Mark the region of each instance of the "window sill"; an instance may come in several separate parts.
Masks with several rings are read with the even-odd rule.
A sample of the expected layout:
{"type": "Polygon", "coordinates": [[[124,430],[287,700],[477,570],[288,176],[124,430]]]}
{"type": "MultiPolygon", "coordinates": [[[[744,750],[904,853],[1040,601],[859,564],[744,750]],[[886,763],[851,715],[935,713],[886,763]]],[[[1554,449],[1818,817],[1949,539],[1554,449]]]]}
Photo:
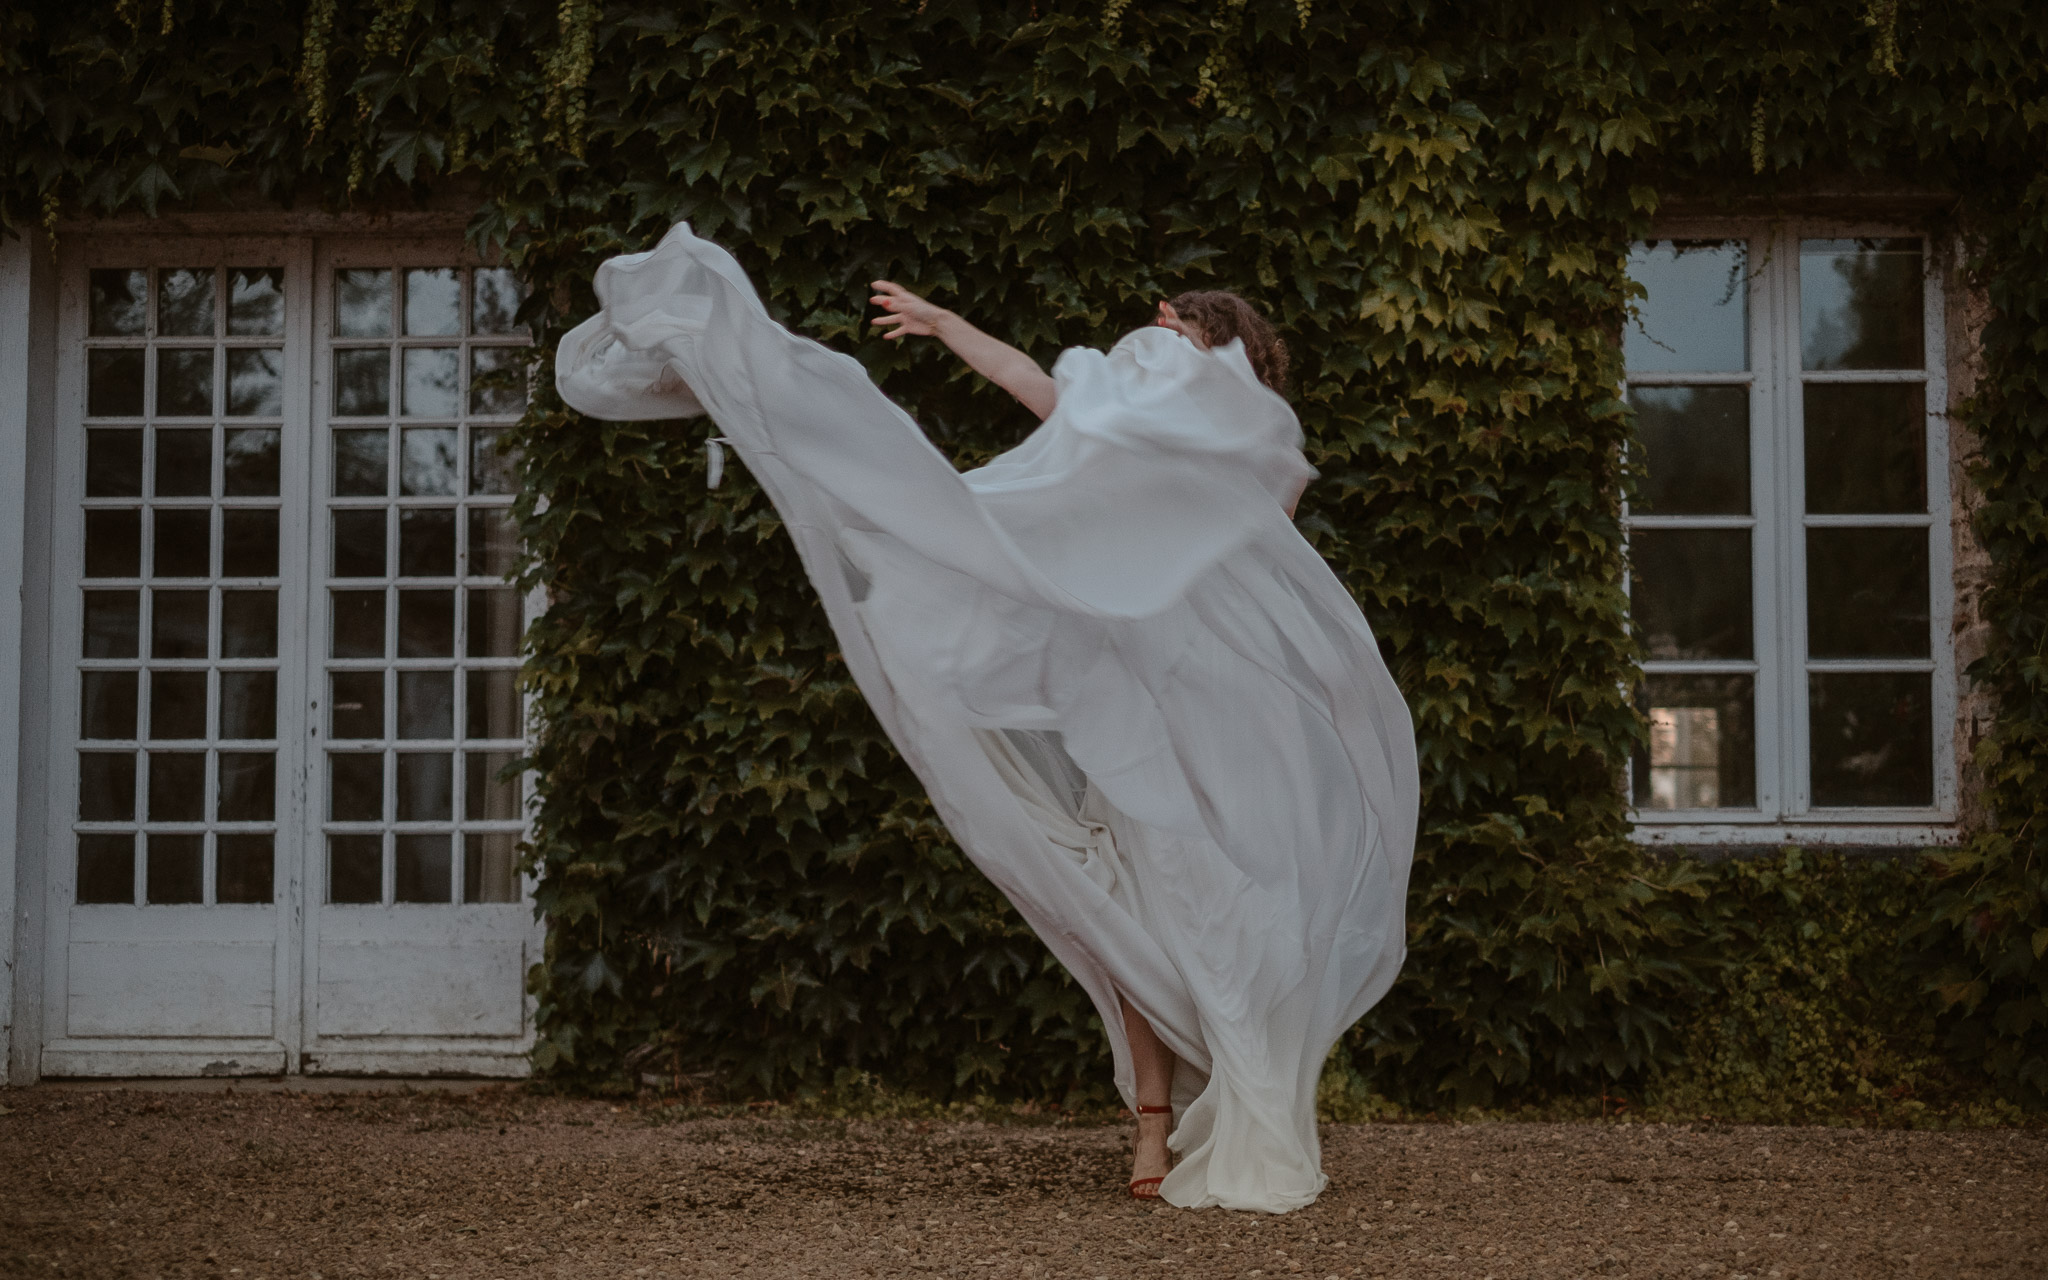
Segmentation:
{"type": "Polygon", "coordinates": [[[1959,825],[1942,815],[1922,815],[1916,820],[1889,820],[1889,815],[1830,821],[1755,821],[1647,819],[1638,814],[1632,837],[1637,843],[1657,848],[1736,845],[1752,847],[1803,846],[1844,846],[1906,849],[1957,845],[1964,837],[1959,825]]]}

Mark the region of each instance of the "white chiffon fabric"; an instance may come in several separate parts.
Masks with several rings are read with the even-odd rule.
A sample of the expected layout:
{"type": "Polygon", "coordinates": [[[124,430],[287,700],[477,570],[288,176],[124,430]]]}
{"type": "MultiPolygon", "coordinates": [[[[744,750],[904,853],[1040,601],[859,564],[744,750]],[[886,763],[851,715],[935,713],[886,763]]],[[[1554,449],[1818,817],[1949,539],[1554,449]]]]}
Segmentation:
{"type": "Polygon", "coordinates": [[[1404,958],[1404,907],[1420,790],[1410,716],[1356,604],[1281,509],[1308,470],[1294,413],[1256,378],[1239,344],[1205,351],[1163,327],[1135,331],[1107,353],[1073,348],[1057,360],[1058,407],[1034,434],[987,466],[961,475],[853,361],[773,322],[734,258],[680,224],[654,250],[605,262],[595,280],[603,310],[562,340],[555,373],[565,402],[598,419],[712,416],[784,518],[862,691],[966,852],[1016,907],[1091,997],[1110,1035],[1117,1088],[1135,1103],[1121,992],[1180,1058],[1174,1082],[1176,1166],[1160,1188],[1168,1203],[1283,1212],[1309,1204],[1324,1186],[1314,1108],[1319,1073],[1331,1044],[1389,988],[1404,958]]]}

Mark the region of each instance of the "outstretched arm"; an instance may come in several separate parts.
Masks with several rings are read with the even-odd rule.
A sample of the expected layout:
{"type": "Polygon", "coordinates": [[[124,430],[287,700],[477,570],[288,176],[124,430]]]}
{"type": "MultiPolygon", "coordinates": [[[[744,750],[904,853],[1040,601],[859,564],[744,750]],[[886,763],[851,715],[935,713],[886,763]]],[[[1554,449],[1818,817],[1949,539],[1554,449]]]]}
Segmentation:
{"type": "Polygon", "coordinates": [[[889,313],[874,320],[875,327],[885,328],[884,338],[894,340],[908,335],[937,337],[976,372],[1009,392],[1042,421],[1051,414],[1057,400],[1056,382],[1026,354],[977,328],[958,315],[925,300],[892,282],[880,280],[871,283],[876,292],[870,301],[889,313]]]}

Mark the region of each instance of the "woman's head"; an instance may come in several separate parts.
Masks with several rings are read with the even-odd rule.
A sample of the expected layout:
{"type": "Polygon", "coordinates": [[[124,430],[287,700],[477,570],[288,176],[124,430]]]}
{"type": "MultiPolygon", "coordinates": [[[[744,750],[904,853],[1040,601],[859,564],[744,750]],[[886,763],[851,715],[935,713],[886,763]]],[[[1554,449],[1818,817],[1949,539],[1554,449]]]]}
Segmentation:
{"type": "Polygon", "coordinates": [[[1221,346],[1235,339],[1241,340],[1252,368],[1262,382],[1276,392],[1285,395],[1289,360],[1287,348],[1272,326],[1244,297],[1225,291],[1189,291],[1160,304],[1159,324],[1179,331],[1203,347],[1221,346]]]}

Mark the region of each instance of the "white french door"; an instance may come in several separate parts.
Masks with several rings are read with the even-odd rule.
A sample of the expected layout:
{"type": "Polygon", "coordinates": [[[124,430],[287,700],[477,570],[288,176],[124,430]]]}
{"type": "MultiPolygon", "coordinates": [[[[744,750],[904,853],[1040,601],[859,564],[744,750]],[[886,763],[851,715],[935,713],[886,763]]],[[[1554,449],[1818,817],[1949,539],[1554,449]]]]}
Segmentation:
{"type": "Polygon", "coordinates": [[[523,746],[517,671],[524,605],[504,576],[513,560],[511,464],[497,443],[525,403],[516,288],[508,272],[475,264],[446,242],[175,237],[91,242],[67,249],[61,289],[52,689],[53,757],[43,1075],[459,1071],[517,1075],[530,1037],[522,977],[539,937],[516,867],[524,782],[508,770],[523,746]]]}

